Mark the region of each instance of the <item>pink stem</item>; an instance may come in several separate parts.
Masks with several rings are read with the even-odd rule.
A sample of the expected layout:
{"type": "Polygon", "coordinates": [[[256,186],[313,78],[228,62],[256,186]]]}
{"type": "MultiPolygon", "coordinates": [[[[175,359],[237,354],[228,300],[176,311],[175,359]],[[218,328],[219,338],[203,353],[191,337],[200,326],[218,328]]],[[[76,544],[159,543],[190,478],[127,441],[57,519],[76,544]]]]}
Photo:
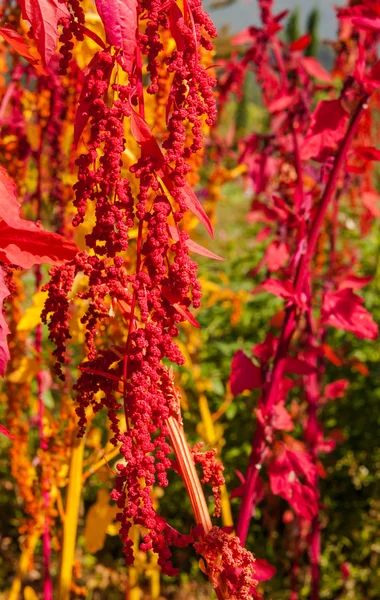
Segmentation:
{"type": "MultiPolygon", "coordinates": [[[[50,482],[46,477],[46,471],[43,467],[43,460],[42,463],[42,488],[44,513],[43,544],[43,566],[44,574],[43,578],[44,600],[52,600],[52,583],[50,575],[50,561],[51,553],[50,530],[50,521],[48,513],[50,502],[49,488],[50,482]]],[[[41,369],[37,374],[37,388],[38,410],[38,421],[40,444],[40,448],[42,452],[47,452],[48,446],[44,433],[43,420],[44,414],[43,391],[43,383],[41,369]]],[[[41,361],[42,349],[42,327],[39,323],[36,328],[35,343],[35,349],[39,361],[41,361]]],[[[36,286],[38,291],[41,281],[41,274],[40,267],[36,267],[36,286]]]]}
{"type": "MultiPolygon", "coordinates": [[[[299,295],[303,290],[306,274],[316,247],[319,234],[330,202],[336,190],[338,179],[349,149],[358,127],[360,119],[367,106],[368,96],[366,95],[360,100],[336,156],[333,168],[312,224],[305,253],[303,254],[298,267],[294,282],[295,295],[299,295]]],[[[239,514],[236,532],[243,546],[245,543],[251,518],[255,508],[258,473],[261,468],[267,448],[266,439],[268,432],[264,430],[262,425],[258,422],[254,436],[244,489],[241,507],[239,514]]],[[[263,404],[267,415],[271,413],[279,392],[279,387],[284,371],[285,361],[297,323],[297,308],[294,304],[286,308],[284,321],[274,362],[270,380],[265,386],[263,392],[263,404]]]]}

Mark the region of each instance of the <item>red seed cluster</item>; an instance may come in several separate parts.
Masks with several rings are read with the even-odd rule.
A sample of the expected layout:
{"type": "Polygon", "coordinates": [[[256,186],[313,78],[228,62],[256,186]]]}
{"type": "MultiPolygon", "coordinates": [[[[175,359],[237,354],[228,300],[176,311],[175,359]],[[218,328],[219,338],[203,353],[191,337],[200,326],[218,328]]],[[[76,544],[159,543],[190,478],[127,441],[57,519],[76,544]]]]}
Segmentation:
{"type": "MultiPolygon", "coordinates": [[[[178,324],[184,321],[191,307],[199,307],[201,292],[197,276],[197,264],[190,259],[183,235],[176,243],[169,235],[168,221],[179,223],[187,207],[183,191],[190,168],[186,160],[202,146],[201,124],[213,122],[217,113],[211,87],[215,81],[200,63],[200,47],[211,48],[209,38],[217,33],[198,0],[191,0],[178,20],[172,13],[177,5],[160,1],[139,3],[141,27],[138,42],[141,55],[148,57],[148,71],[151,78],[150,93],[156,93],[162,47],[161,36],[166,27],[177,40],[177,47],[166,61],[166,68],[173,80],[168,105],[167,133],[162,152],[154,141],[141,142],[141,155],[130,168],[131,176],[138,185],[138,193],[134,197],[130,183],[122,171],[122,155],[126,146],[124,134],[125,123],[131,116],[137,128],[144,124],[139,67],[129,76],[129,84],[110,83],[112,71],[125,68],[123,62],[113,48],[98,52],[88,66],[76,118],[75,135],[79,136],[88,119],[92,125],[85,152],[77,159],[78,182],[74,185],[76,214],[72,223],[77,227],[84,221],[89,203],[95,206],[95,225],[85,239],[91,255],[80,254],[74,264],[53,271],[43,317],[49,321],[50,337],[57,345],[58,372],[62,376],[66,342],[70,335],[68,326],[70,305],[67,297],[76,274],[82,271],[88,280],[87,289],[77,295],[88,304],[83,320],[88,355],[79,367],[81,374],[76,384],[80,435],[85,432],[87,407],[97,413],[103,406],[107,409],[114,435],[113,442],[119,444],[123,459],[117,466],[118,475],[112,497],[120,509],[119,518],[124,551],[128,564],[134,560],[129,532],[132,523],[147,529],[142,545],[143,550],[153,549],[159,556],[159,564],[165,573],[173,574],[170,545],[186,545],[193,537],[176,533],[154,509],[152,497],[153,485],[168,486],[167,472],[172,464],[166,419],[178,413],[178,401],[174,395],[172,375],[163,360],[182,365],[184,359],[175,341],[178,334],[178,324]],[[135,260],[130,260],[130,229],[135,229],[135,260]],[[123,405],[126,422],[125,432],[121,430],[118,416],[123,405]],[[170,197],[160,181],[163,171],[171,192],[170,197]]],[[[202,464],[205,482],[211,483],[216,500],[216,515],[220,512],[219,486],[223,483],[222,470],[212,451],[202,453],[195,447],[194,461],[202,464]]],[[[68,38],[74,22],[82,22],[71,4],[74,17],[62,34],[68,38]]]]}
{"type": "Polygon", "coordinates": [[[254,589],[258,582],[254,578],[254,560],[251,553],[241,546],[238,537],[230,535],[217,527],[213,527],[207,535],[200,541],[194,544],[196,551],[205,559],[207,568],[207,573],[214,585],[218,585],[221,574],[228,591],[228,597],[232,600],[247,600],[258,599],[261,597],[256,594],[254,589]]]}

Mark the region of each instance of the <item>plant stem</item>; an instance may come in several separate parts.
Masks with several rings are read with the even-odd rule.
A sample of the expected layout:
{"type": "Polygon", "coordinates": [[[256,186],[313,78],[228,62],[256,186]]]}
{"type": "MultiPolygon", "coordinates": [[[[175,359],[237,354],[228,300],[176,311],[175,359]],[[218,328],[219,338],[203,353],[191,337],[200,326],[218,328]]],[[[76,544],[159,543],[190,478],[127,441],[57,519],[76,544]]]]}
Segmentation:
{"type": "Polygon", "coordinates": [[[69,482],[67,491],[65,513],[63,528],[63,538],[57,600],[69,600],[75,554],[76,539],[82,484],[83,456],[85,443],[83,438],[78,439],[75,434],[71,454],[69,477],[69,482]]]}
{"type": "MultiPolygon", "coordinates": [[[[169,432],[170,439],[191,504],[197,525],[202,525],[205,535],[212,529],[212,524],[204,494],[194,463],[184,432],[182,425],[173,417],[169,417],[166,422],[169,432]]],[[[220,576],[219,583],[215,590],[218,600],[223,600],[228,598],[226,587],[220,576]]]]}
{"type": "MultiPolygon", "coordinates": [[[[361,116],[367,107],[368,94],[361,98],[351,119],[347,130],[338,150],[331,173],[311,226],[306,249],[301,258],[294,282],[294,289],[296,296],[302,292],[307,271],[312,258],[327,209],[336,191],[339,176],[360,121],[361,116]]],[[[266,440],[267,433],[258,421],[254,436],[241,505],[236,531],[243,546],[245,543],[251,518],[255,507],[258,473],[264,460],[267,447],[266,440]]],[[[286,308],[284,321],[274,362],[270,380],[265,386],[263,392],[263,404],[267,415],[271,413],[278,397],[279,387],[284,371],[285,361],[297,323],[297,306],[294,304],[286,308]]]]}

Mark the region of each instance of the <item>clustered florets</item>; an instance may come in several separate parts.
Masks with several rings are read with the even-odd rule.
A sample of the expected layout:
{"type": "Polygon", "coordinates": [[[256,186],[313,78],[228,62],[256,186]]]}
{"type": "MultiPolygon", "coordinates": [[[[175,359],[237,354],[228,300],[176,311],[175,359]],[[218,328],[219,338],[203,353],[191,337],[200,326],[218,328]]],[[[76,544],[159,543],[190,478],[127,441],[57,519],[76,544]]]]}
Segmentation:
{"type": "MultiPolygon", "coordinates": [[[[74,185],[76,214],[72,223],[77,226],[83,222],[90,202],[95,204],[95,225],[85,239],[91,255],[79,254],[74,264],[53,271],[43,318],[50,321],[50,337],[57,345],[58,372],[62,378],[66,342],[69,337],[69,293],[76,275],[81,271],[87,277],[88,287],[76,295],[89,304],[82,320],[86,333],[87,356],[80,366],[81,374],[76,385],[80,434],[85,433],[86,411],[90,405],[95,413],[105,406],[108,411],[115,443],[120,444],[123,461],[116,465],[118,473],[112,497],[120,509],[121,535],[127,562],[134,560],[129,532],[132,523],[144,526],[149,532],[143,537],[143,549],[157,551],[163,572],[174,574],[169,546],[189,543],[194,538],[177,534],[155,510],[152,499],[152,486],[168,486],[167,471],[172,466],[167,419],[178,414],[178,402],[173,391],[173,378],[163,360],[182,365],[184,359],[174,339],[178,334],[178,324],[184,320],[189,309],[200,305],[201,290],[197,277],[197,264],[190,259],[184,236],[179,230],[178,241],[173,241],[169,235],[168,222],[172,215],[177,225],[188,208],[183,190],[190,167],[187,160],[202,147],[202,125],[215,121],[216,111],[212,88],[214,80],[199,62],[199,46],[211,49],[210,37],[217,33],[198,0],[192,0],[179,20],[173,19],[174,4],[159,1],[139,3],[140,22],[146,24],[137,36],[141,54],[147,56],[151,83],[147,93],[156,93],[160,82],[158,68],[162,61],[162,33],[168,28],[177,39],[177,47],[165,60],[167,71],[173,75],[163,153],[154,140],[141,145],[141,155],[129,169],[138,188],[135,200],[130,182],[122,173],[122,156],[126,145],[124,122],[129,116],[137,125],[144,123],[138,72],[129,75],[129,84],[110,83],[112,69],[125,68],[117,53],[107,49],[96,54],[86,72],[75,125],[77,139],[89,118],[92,130],[84,152],[77,160],[78,182],[74,185]],[[112,346],[106,348],[98,341],[97,332],[99,326],[113,330],[112,346]],[[136,260],[126,259],[131,227],[137,227],[136,260]],[[121,432],[118,415],[123,403],[127,429],[121,432]],[[122,327],[113,328],[115,311],[122,316],[122,327]],[[163,177],[170,194],[163,188],[158,174],[163,177]]],[[[201,453],[196,446],[193,451],[194,461],[202,464],[205,482],[210,482],[216,499],[216,515],[220,512],[219,486],[223,483],[222,468],[217,462],[213,451],[201,453]]],[[[80,33],[82,20],[80,6],[71,1],[71,20],[64,28],[61,66],[64,70],[70,57],[70,35],[80,33]]]]}
{"type": "Polygon", "coordinates": [[[258,582],[254,578],[254,562],[252,558],[252,554],[240,545],[240,541],[236,536],[232,536],[222,531],[218,527],[213,527],[210,532],[193,545],[195,549],[205,560],[207,573],[214,585],[218,585],[220,576],[223,575],[224,584],[227,586],[228,597],[231,600],[250,600],[261,597],[256,594],[254,589],[258,582]]]}

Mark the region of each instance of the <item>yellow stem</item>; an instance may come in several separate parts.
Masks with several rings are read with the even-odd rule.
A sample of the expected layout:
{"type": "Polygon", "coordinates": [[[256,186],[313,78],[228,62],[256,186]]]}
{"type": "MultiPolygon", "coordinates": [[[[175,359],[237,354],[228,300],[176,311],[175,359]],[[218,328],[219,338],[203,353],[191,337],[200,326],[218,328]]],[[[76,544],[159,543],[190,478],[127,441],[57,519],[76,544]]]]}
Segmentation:
{"type": "Polygon", "coordinates": [[[63,525],[63,543],[62,548],[57,600],[69,600],[75,554],[77,528],[82,486],[83,457],[84,449],[84,442],[83,437],[79,439],[75,437],[73,443],[70,464],[70,470],[66,501],[65,514],[63,525]]]}
{"type": "Polygon", "coordinates": [[[83,473],[82,479],[82,483],[84,483],[87,479],[89,477],[103,466],[106,464],[120,453],[120,452],[119,448],[115,448],[111,451],[101,459],[91,466],[89,468],[85,473],[83,473]]]}
{"type": "MultiPolygon", "coordinates": [[[[134,565],[131,565],[128,569],[128,594],[127,596],[128,600],[140,600],[141,596],[139,584],[138,568],[134,565]]],[[[140,538],[139,530],[137,526],[132,526],[130,533],[131,538],[133,542],[133,548],[134,554],[136,557],[139,547],[139,536],[140,538]]]]}
{"type": "Polygon", "coordinates": [[[151,600],[159,600],[160,596],[160,569],[157,563],[158,558],[156,554],[152,554],[150,565],[149,573],[150,581],[150,596],[151,600]]]}
{"type": "Polygon", "coordinates": [[[17,574],[13,580],[11,588],[9,593],[8,600],[19,600],[22,583],[24,575],[28,572],[30,565],[31,560],[37,543],[41,535],[41,531],[36,527],[31,536],[27,540],[22,550],[19,562],[19,566],[17,574]]]}
{"type": "MultiPolygon", "coordinates": [[[[200,412],[204,426],[205,436],[205,442],[208,444],[214,445],[216,438],[216,434],[214,425],[214,421],[211,414],[208,403],[207,398],[204,394],[200,394],[199,403],[200,412]]],[[[228,492],[225,483],[221,488],[221,503],[222,521],[224,526],[233,527],[233,521],[229,498],[228,492]]]]}

